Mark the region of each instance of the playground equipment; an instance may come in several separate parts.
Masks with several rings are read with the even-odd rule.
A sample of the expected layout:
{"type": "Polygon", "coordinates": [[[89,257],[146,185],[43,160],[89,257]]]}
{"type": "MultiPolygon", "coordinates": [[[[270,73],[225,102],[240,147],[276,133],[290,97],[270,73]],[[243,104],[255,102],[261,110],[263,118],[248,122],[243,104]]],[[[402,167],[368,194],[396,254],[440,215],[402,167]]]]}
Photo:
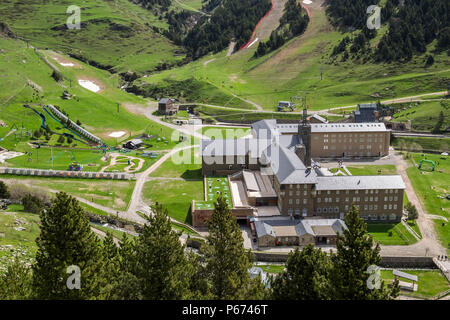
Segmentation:
{"type": "Polygon", "coordinates": [[[67,138],[72,138],[70,139],[75,140],[87,145],[89,145],[89,142],[85,139],[74,132],[72,131],[59,121],[56,119],[52,117],[54,119],[59,123],[65,127],[67,129],[78,136],[80,138],[84,140],[81,140],[77,138],[72,134],[64,133],[58,133],[51,130],[50,129],[47,125],[47,121],[45,115],[39,112],[35,109],[28,105],[24,105],[25,108],[27,108],[31,110],[38,115],[41,119],[42,120],[41,127],[46,130],[52,134],[63,136],[67,138]]]}
{"type": "Polygon", "coordinates": [[[155,158],[159,155],[157,153],[151,152],[144,152],[143,151],[142,156],[151,158],[155,158]]]}
{"type": "Polygon", "coordinates": [[[425,163],[431,164],[432,168],[431,172],[432,171],[436,170],[435,169],[435,162],[431,160],[426,159],[422,159],[419,163],[418,169],[422,169],[423,171],[422,166],[422,164],[425,163]]]}
{"type": "Polygon", "coordinates": [[[69,165],[68,171],[82,171],[83,167],[82,165],[77,162],[73,162],[73,163],[69,165]]]}
{"type": "Polygon", "coordinates": [[[92,134],[72,121],[66,116],[56,108],[52,105],[47,105],[44,109],[48,115],[56,121],[60,123],[69,130],[74,133],[81,138],[91,141],[99,145],[104,145],[101,139],[92,134]],[[55,117],[48,111],[50,110],[55,116],[55,117]],[[74,131],[70,130],[73,129],[74,131]],[[76,131],[77,133],[73,132],[76,131]]]}

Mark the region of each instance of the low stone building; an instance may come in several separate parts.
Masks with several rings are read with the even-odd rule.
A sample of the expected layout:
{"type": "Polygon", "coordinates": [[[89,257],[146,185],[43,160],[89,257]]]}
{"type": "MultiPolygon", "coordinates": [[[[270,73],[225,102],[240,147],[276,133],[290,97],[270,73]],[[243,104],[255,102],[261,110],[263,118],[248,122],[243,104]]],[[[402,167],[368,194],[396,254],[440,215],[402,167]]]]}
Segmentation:
{"type": "Polygon", "coordinates": [[[319,245],[335,245],[338,233],[342,233],[344,228],[346,228],[345,223],[339,219],[292,219],[285,217],[275,217],[273,218],[255,218],[254,222],[258,247],[289,246],[305,246],[310,244],[319,245]]]}

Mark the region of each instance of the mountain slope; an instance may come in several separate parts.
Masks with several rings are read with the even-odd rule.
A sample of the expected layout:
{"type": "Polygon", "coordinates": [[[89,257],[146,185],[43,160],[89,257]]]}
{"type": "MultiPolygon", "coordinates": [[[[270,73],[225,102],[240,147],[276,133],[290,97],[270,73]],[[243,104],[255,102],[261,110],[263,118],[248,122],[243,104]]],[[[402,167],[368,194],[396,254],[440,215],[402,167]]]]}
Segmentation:
{"type": "Polygon", "coordinates": [[[450,62],[446,53],[436,54],[435,65],[425,67],[425,54],[416,56],[408,63],[371,63],[366,64],[362,61],[334,61],[329,58],[333,49],[348,33],[342,33],[334,29],[327,18],[322,1],[315,1],[310,5],[305,5],[311,11],[311,19],[306,31],[302,36],[295,38],[276,51],[256,59],[253,56],[256,46],[227,58],[225,50],[218,54],[206,57],[197,62],[150,76],[142,80],[157,86],[169,79],[173,81],[183,81],[192,77],[199,81],[207,82],[226,92],[227,91],[254,102],[269,110],[274,110],[278,101],[287,100],[295,96],[307,97],[307,102],[313,110],[350,105],[360,103],[414,95],[421,93],[444,91],[450,78],[450,62]]]}
{"type": "Polygon", "coordinates": [[[41,48],[52,48],[78,57],[102,68],[109,69],[114,72],[124,72],[130,70],[142,73],[150,72],[162,64],[173,64],[183,59],[182,49],[174,45],[166,38],[157,32],[159,27],[162,31],[168,27],[164,19],[160,20],[149,11],[127,0],[105,1],[86,0],[78,4],[81,9],[81,30],[68,30],[66,26],[67,19],[70,15],[66,13],[67,8],[75,3],[70,0],[49,1],[45,2],[39,0],[1,0],[0,5],[0,20],[6,22],[14,33],[30,41],[35,46],[41,48]]]}

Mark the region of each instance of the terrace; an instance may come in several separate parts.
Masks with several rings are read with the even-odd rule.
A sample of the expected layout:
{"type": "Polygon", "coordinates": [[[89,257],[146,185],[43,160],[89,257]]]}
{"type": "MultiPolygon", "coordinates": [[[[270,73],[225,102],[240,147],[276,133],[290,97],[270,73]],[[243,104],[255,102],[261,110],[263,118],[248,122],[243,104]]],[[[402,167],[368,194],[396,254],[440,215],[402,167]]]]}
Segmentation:
{"type": "Polygon", "coordinates": [[[214,203],[220,195],[223,195],[227,204],[231,208],[233,207],[231,195],[230,188],[227,177],[204,177],[204,190],[205,200],[201,201],[195,201],[195,210],[203,210],[214,209],[214,203]]]}

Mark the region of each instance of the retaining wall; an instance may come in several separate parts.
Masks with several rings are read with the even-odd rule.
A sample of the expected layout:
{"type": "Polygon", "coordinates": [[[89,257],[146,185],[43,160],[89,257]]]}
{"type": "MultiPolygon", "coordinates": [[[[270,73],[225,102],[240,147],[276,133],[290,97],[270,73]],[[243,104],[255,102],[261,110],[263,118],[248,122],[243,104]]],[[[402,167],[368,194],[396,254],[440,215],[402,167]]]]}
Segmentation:
{"type": "MultiPolygon", "coordinates": [[[[433,261],[433,257],[423,256],[383,256],[379,265],[379,266],[385,268],[427,268],[436,269],[437,267],[433,261]]],[[[254,251],[253,254],[254,260],[260,262],[281,262],[283,263],[287,261],[288,253],[279,253],[257,252],[254,251]]]]}

